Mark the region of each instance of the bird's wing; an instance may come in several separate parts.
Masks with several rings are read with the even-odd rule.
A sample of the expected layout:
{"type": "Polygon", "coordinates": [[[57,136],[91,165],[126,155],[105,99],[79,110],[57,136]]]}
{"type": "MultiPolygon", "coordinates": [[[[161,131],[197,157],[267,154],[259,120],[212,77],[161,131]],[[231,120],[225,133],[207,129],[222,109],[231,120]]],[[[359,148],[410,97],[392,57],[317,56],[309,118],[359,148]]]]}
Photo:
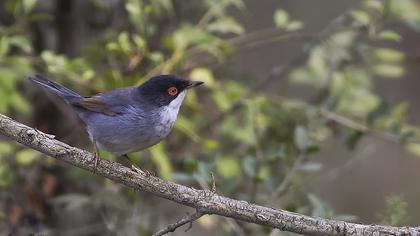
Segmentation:
{"type": "Polygon", "coordinates": [[[72,103],[73,107],[74,106],[80,107],[93,112],[102,113],[109,116],[114,116],[118,115],[118,112],[110,106],[105,103],[102,99],[101,96],[94,96],[92,97],[86,97],[78,101],[72,103]]]}
{"type": "Polygon", "coordinates": [[[131,86],[127,88],[118,89],[91,97],[86,97],[72,103],[73,106],[79,107],[89,111],[94,112],[101,113],[110,116],[115,116],[123,113],[127,106],[133,104],[132,95],[134,90],[131,86]]]}

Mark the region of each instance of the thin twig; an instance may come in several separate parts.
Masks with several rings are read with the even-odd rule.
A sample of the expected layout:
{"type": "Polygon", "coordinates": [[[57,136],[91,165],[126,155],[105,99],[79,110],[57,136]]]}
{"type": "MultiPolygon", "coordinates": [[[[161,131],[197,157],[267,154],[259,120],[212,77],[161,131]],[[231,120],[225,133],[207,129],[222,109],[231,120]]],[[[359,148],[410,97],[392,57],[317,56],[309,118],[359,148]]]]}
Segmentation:
{"type": "MultiPolygon", "coordinates": [[[[368,133],[379,138],[398,143],[401,143],[401,137],[395,134],[389,133],[389,132],[377,129],[364,124],[362,124],[351,119],[341,115],[337,113],[335,113],[324,108],[320,108],[319,111],[320,115],[324,116],[327,119],[335,122],[349,128],[353,129],[357,131],[368,133]]],[[[416,139],[408,139],[404,141],[407,143],[420,143],[420,140],[416,139]]]]}
{"type": "Polygon", "coordinates": [[[265,203],[269,203],[274,201],[277,198],[284,193],[297,173],[299,168],[305,160],[307,156],[303,153],[302,153],[298,156],[297,156],[292,167],[287,173],[283,180],[274,191],[265,203]]]}
{"type": "Polygon", "coordinates": [[[192,223],[204,215],[206,214],[198,210],[195,213],[188,216],[176,222],[177,223],[170,224],[163,229],[153,234],[153,236],[161,236],[166,234],[170,232],[173,232],[178,228],[186,224],[189,224],[189,227],[184,231],[187,232],[192,227],[192,223]]]}
{"type": "MultiPolygon", "coordinates": [[[[238,223],[238,222],[233,219],[229,218],[226,219],[228,223],[232,228],[235,233],[239,236],[245,236],[245,233],[241,226],[238,223]]],[[[203,189],[208,191],[210,190],[207,184],[201,178],[197,178],[197,182],[200,186],[203,189]]],[[[216,193],[216,183],[215,181],[213,172],[211,172],[212,184],[212,190],[211,188],[212,193],[216,193]]]]}

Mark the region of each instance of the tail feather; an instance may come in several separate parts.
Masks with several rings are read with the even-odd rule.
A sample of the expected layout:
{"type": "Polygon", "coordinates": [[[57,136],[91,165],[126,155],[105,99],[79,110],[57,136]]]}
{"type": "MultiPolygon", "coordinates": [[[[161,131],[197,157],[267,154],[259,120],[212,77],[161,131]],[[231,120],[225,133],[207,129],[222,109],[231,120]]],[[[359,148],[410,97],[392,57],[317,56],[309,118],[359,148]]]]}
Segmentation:
{"type": "Polygon", "coordinates": [[[28,76],[28,79],[38,84],[64,98],[67,102],[71,102],[75,100],[76,99],[78,99],[83,98],[80,95],[73,91],[59,84],[54,82],[39,74],[34,75],[36,76],[28,76]]]}

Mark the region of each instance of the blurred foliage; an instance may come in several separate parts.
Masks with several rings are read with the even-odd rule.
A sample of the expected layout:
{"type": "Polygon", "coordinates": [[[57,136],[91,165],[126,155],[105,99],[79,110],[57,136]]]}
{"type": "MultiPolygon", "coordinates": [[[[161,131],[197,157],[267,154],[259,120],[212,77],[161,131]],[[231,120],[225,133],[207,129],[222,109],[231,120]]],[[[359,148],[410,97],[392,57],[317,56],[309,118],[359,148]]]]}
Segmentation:
{"type": "Polygon", "coordinates": [[[382,217],[382,219],[381,224],[395,226],[403,226],[407,224],[408,222],[408,206],[406,202],[404,197],[401,195],[392,195],[386,198],[386,210],[382,217]]]}
{"type": "MultiPolygon", "coordinates": [[[[405,54],[394,48],[402,39],[400,33],[390,26],[397,23],[405,24],[415,30],[420,30],[420,7],[416,1],[380,0],[363,0],[358,9],[342,14],[321,32],[309,35],[316,40],[301,44],[308,56],[304,63],[293,65],[293,71],[287,76],[289,84],[310,87],[315,99],[299,100],[261,91],[249,81],[236,79],[234,75],[216,70],[214,65],[222,65],[241,48],[240,42],[256,43],[281,36],[283,38],[305,32],[304,23],[290,15],[284,8],[275,10],[272,19],[274,36],[256,32],[247,32],[238,20],[231,16],[232,11],[242,12],[247,8],[242,0],[204,0],[191,3],[163,0],[122,0],[124,27],[108,27],[94,38],[85,42],[81,55],[71,57],[49,47],[34,53],[34,34],[30,26],[47,22],[51,13],[37,0],[8,0],[3,4],[12,23],[0,25],[0,113],[7,113],[19,117],[29,117],[32,105],[40,101],[25,101],[24,94],[29,97],[23,77],[37,70],[86,95],[121,87],[137,85],[154,75],[172,73],[207,82],[205,88],[190,92],[176,124],[176,129],[166,141],[150,149],[139,161],[145,169],[156,171],[158,176],[200,188],[211,188],[214,180],[219,194],[259,203],[265,203],[310,215],[355,221],[356,216],[336,214],[318,198],[304,189],[304,178],[322,173],[323,165],[310,159],[311,155],[323,149],[327,141],[342,136],[344,145],[353,151],[362,138],[372,132],[402,144],[411,152],[420,156],[419,129],[406,122],[408,103],[390,104],[373,90],[377,79],[400,79],[405,73],[405,54]]],[[[61,166],[53,160],[38,158],[38,153],[4,142],[0,142],[0,188],[26,196],[32,203],[27,206],[17,206],[16,221],[7,221],[14,227],[24,225],[21,229],[40,229],[49,233],[47,210],[51,217],[57,216],[56,211],[64,211],[68,215],[84,209],[93,209],[93,216],[85,221],[100,224],[98,232],[114,232],[118,229],[130,234],[148,235],[156,228],[144,222],[138,206],[150,200],[116,184],[66,166],[65,171],[53,171],[61,166]],[[31,169],[30,186],[19,181],[31,169]],[[71,183],[71,187],[58,186],[57,181],[63,185],[71,183]]],[[[397,225],[405,223],[406,207],[402,198],[389,198],[383,223],[397,225]]],[[[89,1],[99,11],[109,8],[106,1],[89,1]]],[[[3,215],[11,215],[11,208],[4,204],[0,209],[3,215]]],[[[234,228],[226,222],[220,222],[227,233],[234,232],[234,228]]],[[[20,205],[19,201],[9,197],[4,202],[20,205]]],[[[116,158],[102,151],[101,156],[111,160],[116,158]]],[[[260,235],[264,229],[254,228],[250,231],[260,235]]],[[[213,225],[211,220],[202,220],[203,224],[213,225]]],[[[54,125],[43,122],[42,127],[54,125]]]]}

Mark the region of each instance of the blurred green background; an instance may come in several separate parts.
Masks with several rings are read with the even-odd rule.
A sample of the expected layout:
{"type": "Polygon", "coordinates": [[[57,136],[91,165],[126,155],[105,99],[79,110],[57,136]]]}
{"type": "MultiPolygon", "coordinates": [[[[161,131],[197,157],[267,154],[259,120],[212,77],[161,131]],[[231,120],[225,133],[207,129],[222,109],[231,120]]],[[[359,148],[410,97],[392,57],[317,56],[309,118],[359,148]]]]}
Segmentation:
{"type": "MultiPolygon", "coordinates": [[[[175,128],[167,140],[149,150],[129,155],[143,168],[156,173],[159,177],[199,189],[212,188],[213,178],[219,194],[268,206],[320,217],[372,224],[403,225],[419,225],[420,139],[419,67],[420,59],[420,2],[413,0],[283,0],[199,0],[195,1],[177,0],[0,0],[0,112],[49,134],[54,134],[59,140],[88,150],[92,148],[82,123],[64,102],[24,79],[27,74],[42,73],[84,95],[90,95],[119,87],[137,85],[154,75],[171,73],[206,82],[206,86],[190,92],[182,108],[175,128]]],[[[132,235],[149,235],[194,210],[126,187],[57,161],[0,137],[0,235],[132,235]]],[[[173,235],[294,235],[272,229],[215,216],[205,216],[194,223],[191,230],[178,229],[173,235]]],[[[101,158],[116,160],[110,153],[101,152],[101,158]]]]}

